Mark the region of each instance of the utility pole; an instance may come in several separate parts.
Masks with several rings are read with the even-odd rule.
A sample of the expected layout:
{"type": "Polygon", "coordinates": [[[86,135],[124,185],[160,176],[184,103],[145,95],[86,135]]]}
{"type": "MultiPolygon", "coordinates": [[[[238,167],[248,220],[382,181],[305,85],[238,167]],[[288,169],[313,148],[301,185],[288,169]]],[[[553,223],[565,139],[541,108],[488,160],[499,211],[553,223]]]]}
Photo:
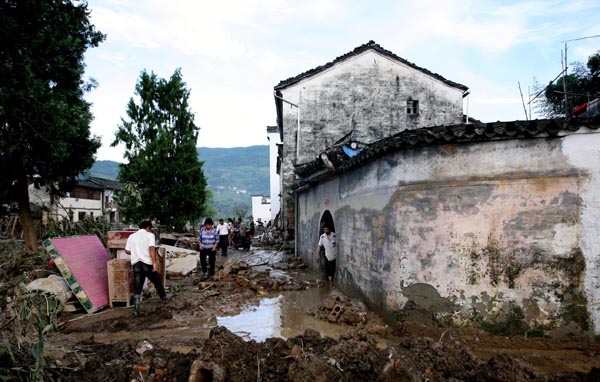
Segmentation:
{"type": "Polygon", "coordinates": [[[563,68],[563,84],[564,98],[565,116],[568,117],[571,115],[570,110],[568,104],[567,88],[566,84],[567,72],[567,42],[565,42],[564,58],[564,62],[562,62],[562,51],[561,54],[561,65],[563,68]]]}
{"type": "Polygon", "coordinates": [[[583,37],[562,41],[565,45],[564,54],[564,62],[562,56],[562,51],[561,54],[561,65],[563,68],[563,90],[564,94],[565,114],[567,117],[571,116],[572,112],[568,106],[568,101],[566,81],[567,73],[567,43],[569,42],[582,40],[596,38],[600,37],[600,35],[589,36],[583,37]]]}

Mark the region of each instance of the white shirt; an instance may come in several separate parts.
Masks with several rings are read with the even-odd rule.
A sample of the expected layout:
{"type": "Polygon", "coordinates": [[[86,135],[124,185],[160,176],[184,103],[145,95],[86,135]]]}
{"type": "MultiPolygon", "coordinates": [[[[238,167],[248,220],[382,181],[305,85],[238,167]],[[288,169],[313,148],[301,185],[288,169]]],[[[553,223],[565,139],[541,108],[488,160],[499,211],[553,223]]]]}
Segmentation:
{"type": "Polygon", "coordinates": [[[152,232],[148,232],[144,229],[140,229],[135,233],[128,237],[125,249],[131,252],[131,264],[133,265],[140,261],[144,263],[149,265],[153,265],[152,259],[149,248],[151,247],[155,247],[155,236],[152,232]]]}
{"type": "Polygon", "coordinates": [[[324,247],[325,251],[325,255],[328,261],[336,260],[337,253],[336,236],[334,232],[330,232],[330,236],[329,240],[324,232],[320,237],[318,245],[324,247]]]}
{"type": "Polygon", "coordinates": [[[224,223],[225,224],[220,224],[220,223],[216,226],[217,232],[218,230],[219,235],[228,235],[229,232],[228,225],[224,223]]]}

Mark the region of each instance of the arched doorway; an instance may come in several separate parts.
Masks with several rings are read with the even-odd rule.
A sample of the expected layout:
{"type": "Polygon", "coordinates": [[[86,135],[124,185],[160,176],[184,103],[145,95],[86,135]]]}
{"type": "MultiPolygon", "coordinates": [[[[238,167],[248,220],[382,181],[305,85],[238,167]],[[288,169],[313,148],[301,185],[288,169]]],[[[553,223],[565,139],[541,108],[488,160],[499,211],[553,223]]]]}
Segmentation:
{"type": "Polygon", "coordinates": [[[329,210],[325,210],[323,214],[320,221],[319,228],[319,234],[320,236],[323,232],[323,228],[326,224],[329,227],[332,232],[336,232],[334,223],[333,218],[329,210]]]}

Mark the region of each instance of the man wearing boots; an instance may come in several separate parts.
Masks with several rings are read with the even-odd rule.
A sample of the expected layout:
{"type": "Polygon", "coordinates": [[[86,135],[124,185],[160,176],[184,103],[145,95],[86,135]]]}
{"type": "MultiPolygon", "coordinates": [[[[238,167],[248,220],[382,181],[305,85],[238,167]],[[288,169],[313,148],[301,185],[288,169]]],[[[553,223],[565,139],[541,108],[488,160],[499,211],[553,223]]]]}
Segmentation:
{"type": "Polygon", "coordinates": [[[131,263],[133,267],[134,277],[134,313],[137,315],[140,309],[141,295],[145,279],[148,278],[154,285],[161,299],[165,300],[167,299],[164,287],[161,278],[157,272],[157,262],[155,248],[155,235],[151,232],[152,226],[151,221],[143,221],[140,225],[140,229],[135,233],[129,236],[126,243],[125,252],[131,255],[131,263]]]}

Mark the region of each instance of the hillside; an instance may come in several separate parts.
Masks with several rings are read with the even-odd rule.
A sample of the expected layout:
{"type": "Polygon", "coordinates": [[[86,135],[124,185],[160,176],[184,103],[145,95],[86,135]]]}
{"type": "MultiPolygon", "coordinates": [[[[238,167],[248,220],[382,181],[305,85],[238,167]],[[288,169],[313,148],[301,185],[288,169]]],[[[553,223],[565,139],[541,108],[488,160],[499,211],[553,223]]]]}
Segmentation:
{"type": "MultiPolygon", "coordinates": [[[[209,188],[213,194],[213,205],[216,209],[217,217],[233,217],[233,208],[237,205],[244,205],[250,212],[251,206],[251,195],[269,195],[269,147],[265,145],[233,148],[207,148],[203,147],[197,148],[200,160],[204,162],[203,168],[209,188]]],[[[118,162],[104,160],[96,161],[90,171],[90,175],[107,179],[116,179],[118,174],[118,162]]]]}

